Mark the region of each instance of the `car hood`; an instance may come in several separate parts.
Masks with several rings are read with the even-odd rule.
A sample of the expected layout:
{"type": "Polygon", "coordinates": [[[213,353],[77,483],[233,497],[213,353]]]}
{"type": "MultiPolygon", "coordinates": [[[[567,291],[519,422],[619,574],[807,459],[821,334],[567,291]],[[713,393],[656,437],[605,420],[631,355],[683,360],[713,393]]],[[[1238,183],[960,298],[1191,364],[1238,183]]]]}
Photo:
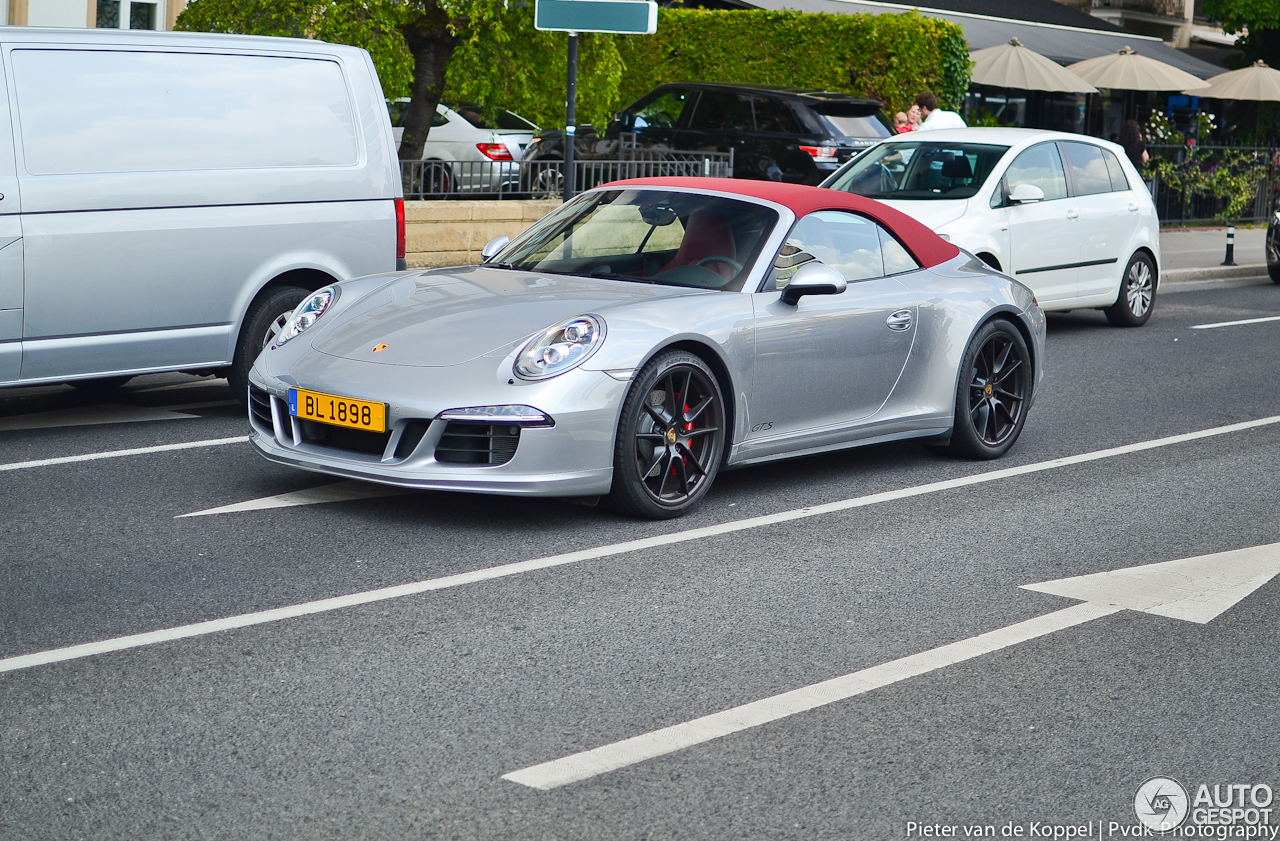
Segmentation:
{"type": "Polygon", "coordinates": [[[723,294],[703,290],[479,267],[425,273],[415,278],[411,292],[402,295],[384,290],[373,295],[383,302],[357,301],[313,340],[312,348],[324,354],[354,360],[415,367],[443,367],[461,364],[500,349],[507,350],[556,323],[588,312],[607,316],[608,311],[627,304],[692,295],[723,294]]]}
{"type": "Polygon", "coordinates": [[[969,199],[954,199],[952,200],[924,200],[920,201],[898,200],[881,200],[882,203],[913,218],[936,231],[945,225],[962,217],[966,211],[969,199]]]}

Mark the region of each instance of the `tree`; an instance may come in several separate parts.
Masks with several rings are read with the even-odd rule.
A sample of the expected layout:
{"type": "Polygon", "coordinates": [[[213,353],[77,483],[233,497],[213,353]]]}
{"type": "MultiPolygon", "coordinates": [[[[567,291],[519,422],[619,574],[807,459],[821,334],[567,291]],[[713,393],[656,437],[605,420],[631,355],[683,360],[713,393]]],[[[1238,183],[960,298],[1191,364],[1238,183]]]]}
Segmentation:
{"type": "Polygon", "coordinates": [[[1230,33],[1247,33],[1236,42],[1244,54],[1239,66],[1247,66],[1259,59],[1274,67],[1280,68],[1280,0],[1205,0],[1197,6],[1197,13],[1221,21],[1224,31],[1230,33]]]}

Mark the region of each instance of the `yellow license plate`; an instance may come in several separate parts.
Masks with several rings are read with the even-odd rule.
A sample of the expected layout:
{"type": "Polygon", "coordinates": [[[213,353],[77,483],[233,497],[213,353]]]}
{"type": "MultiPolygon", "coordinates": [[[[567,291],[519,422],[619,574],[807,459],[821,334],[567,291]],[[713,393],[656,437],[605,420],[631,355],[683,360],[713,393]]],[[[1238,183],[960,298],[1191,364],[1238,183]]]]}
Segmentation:
{"type": "Polygon", "coordinates": [[[386,432],[386,404],[299,389],[290,389],[288,397],[290,414],[296,417],[333,425],[381,433],[386,432]]]}

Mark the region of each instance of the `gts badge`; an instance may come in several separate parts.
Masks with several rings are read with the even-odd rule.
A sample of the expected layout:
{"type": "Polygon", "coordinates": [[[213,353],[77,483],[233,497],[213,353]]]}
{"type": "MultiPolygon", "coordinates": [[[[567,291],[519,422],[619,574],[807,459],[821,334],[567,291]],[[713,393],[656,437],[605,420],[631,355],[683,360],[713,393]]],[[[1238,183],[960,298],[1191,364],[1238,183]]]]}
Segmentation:
{"type": "Polygon", "coordinates": [[[772,422],[755,424],[751,429],[752,433],[768,431],[772,429],[772,422]]]}

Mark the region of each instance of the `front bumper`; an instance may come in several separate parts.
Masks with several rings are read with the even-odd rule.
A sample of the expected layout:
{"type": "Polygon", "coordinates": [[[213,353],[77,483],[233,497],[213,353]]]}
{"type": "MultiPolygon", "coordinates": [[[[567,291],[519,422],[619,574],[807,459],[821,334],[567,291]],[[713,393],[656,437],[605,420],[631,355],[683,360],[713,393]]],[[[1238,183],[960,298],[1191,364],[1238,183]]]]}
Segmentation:
{"type": "Polygon", "coordinates": [[[459,378],[463,368],[493,368],[492,359],[450,368],[399,368],[393,385],[371,390],[368,385],[385,366],[329,358],[328,376],[301,379],[287,374],[275,377],[256,366],[250,375],[250,441],[257,452],[270,461],[296,468],[401,487],[511,495],[556,496],[597,496],[610,491],[617,415],[628,385],[600,372],[576,370],[541,384],[509,387],[489,377],[459,378]],[[386,401],[388,433],[350,432],[290,416],[287,395],[291,385],[327,393],[386,401]],[[467,432],[459,433],[458,422],[440,418],[441,413],[454,407],[529,404],[550,416],[555,426],[476,422],[462,422],[467,432]],[[460,438],[482,428],[479,438],[492,434],[486,449],[467,454],[466,463],[458,463],[458,451],[449,449],[460,438]]]}

